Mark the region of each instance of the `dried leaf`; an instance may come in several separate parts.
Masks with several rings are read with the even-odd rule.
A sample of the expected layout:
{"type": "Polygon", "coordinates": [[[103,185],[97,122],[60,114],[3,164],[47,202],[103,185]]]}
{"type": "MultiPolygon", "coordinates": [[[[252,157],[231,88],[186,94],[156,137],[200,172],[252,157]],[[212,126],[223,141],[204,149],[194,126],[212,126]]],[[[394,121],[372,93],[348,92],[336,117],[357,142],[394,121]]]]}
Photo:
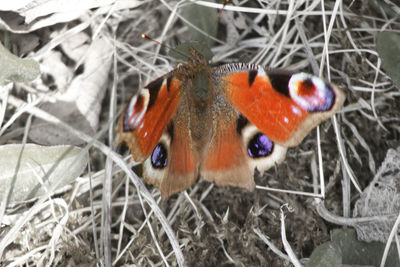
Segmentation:
{"type": "MultiPolygon", "coordinates": [[[[42,109],[52,114],[71,126],[89,135],[93,136],[98,126],[101,104],[107,87],[108,75],[111,65],[112,46],[108,41],[98,37],[89,47],[86,43],[82,43],[81,49],[73,46],[75,50],[82,50],[84,51],[67,52],[65,54],[84,55],[83,60],[84,73],[75,76],[66,89],[60,88],[60,94],[56,96],[57,102],[48,102],[41,105],[42,109]]],[[[35,119],[33,123],[33,127],[28,136],[37,143],[48,145],[65,144],[74,145],[78,145],[84,142],[78,137],[66,131],[62,126],[49,123],[40,119],[35,119]]],[[[58,77],[56,81],[62,81],[66,80],[58,77]]],[[[77,38],[82,39],[78,34],[77,38]]],[[[66,71],[64,75],[70,73],[66,71]]]]}
{"type": "Polygon", "coordinates": [[[146,1],[113,0],[87,0],[83,1],[79,0],[72,0],[68,1],[62,0],[20,0],[16,1],[12,1],[2,1],[0,7],[0,28],[16,33],[26,33],[34,31],[38,29],[65,22],[69,22],[80,18],[91,9],[98,8],[98,14],[107,14],[112,6],[114,11],[136,7],[142,5],[146,1]]]}
{"type": "Polygon", "coordinates": [[[393,215],[393,219],[367,222],[357,224],[355,227],[359,239],[368,242],[375,241],[386,242],[400,210],[400,146],[397,150],[389,149],[385,159],[374,178],[367,188],[366,187],[357,201],[354,208],[353,217],[364,217],[384,215],[393,215]]]}

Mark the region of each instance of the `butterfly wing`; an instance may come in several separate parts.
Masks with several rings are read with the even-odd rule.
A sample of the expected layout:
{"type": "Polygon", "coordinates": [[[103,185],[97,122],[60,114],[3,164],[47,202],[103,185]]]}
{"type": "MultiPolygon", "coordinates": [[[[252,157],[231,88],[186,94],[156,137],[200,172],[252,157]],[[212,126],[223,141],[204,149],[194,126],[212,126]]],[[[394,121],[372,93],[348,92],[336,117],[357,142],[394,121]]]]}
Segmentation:
{"type": "Polygon", "coordinates": [[[156,185],[159,189],[162,196],[167,197],[173,194],[184,190],[193,185],[198,178],[198,154],[193,148],[193,142],[191,138],[187,113],[186,104],[181,104],[178,108],[177,112],[168,124],[167,129],[162,135],[151,156],[146,159],[143,165],[143,175],[147,183],[156,185]]]}
{"type": "Polygon", "coordinates": [[[192,186],[199,176],[199,170],[202,177],[219,185],[228,185],[242,187],[252,190],[254,186],[253,174],[255,168],[263,171],[284,160],[287,147],[298,145],[310,130],[337,111],[343,104],[345,96],[338,88],[316,77],[301,73],[297,74],[285,71],[265,71],[261,66],[238,64],[222,66],[211,70],[206,61],[195,53],[187,64],[147,85],[131,98],[118,122],[119,142],[125,142],[130,148],[134,161],[144,161],[144,170],[143,175],[147,183],[156,185],[160,190],[163,198],[192,186]]]}
{"type": "Polygon", "coordinates": [[[345,97],[344,93],[334,85],[327,82],[317,77],[304,73],[297,73],[281,70],[274,70],[266,71],[262,67],[254,65],[227,65],[215,69],[215,73],[220,77],[220,86],[224,91],[226,97],[235,107],[244,116],[272,141],[286,147],[290,147],[297,146],[304,138],[307,133],[323,121],[332,116],[343,104],[345,97]]]}
{"type": "Polygon", "coordinates": [[[223,186],[235,186],[245,188],[251,192],[255,186],[254,179],[254,171],[257,166],[258,171],[263,171],[283,161],[286,153],[286,148],[273,143],[263,135],[259,135],[260,131],[244,117],[228,102],[221,101],[225,103],[214,103],[213,133],[210,141],[206,147],[201,167],[201,176],[207,180],[223,186]],[[249,147],[255,148],[261,148],[257,153],[249,154],[249,147]]]}
{"type": "Polygon", "coordinates": [[[220,185],[227,185],[243,187],[252,190],[254,186],[253,174],[256,167],[259,171],[264,171],[284,160],[287,148],[298,145],[310,130],[329,117],[341,107],[345,98],[343,92],[333,85],[329,84],[318,78],[307,74],[278,70],[266,72],[261,66],[238,64],[219,67],[214,69],[216,100],[213,104],[214,114],[213,134],[210,143],[205,151],[201,171],[203,177],[220,185]]]}
{"type": "Polygon", "coordinates": [[[173,72],[168,74],[155,80],[143,88],[135,95],[131,99],[126,106],[118,123],[119,143],[125,142],[131,151],[133,160],[139,162],[144,162],[143,167],[143,177],[147,183],[153,184],[159,188],[164,197],[183,190],[191,186],[198,177],[198,169],[196,155],[193,151],[187,115],[188,111],[188,106],[182,98],[183,86],[182,82],[178,79],[174,78],[173,72]]]}
{"type": "Polygon", "coordinates": [[[260,130],[245,117],[240,112],[223,94],[223,88],[219,87],[217,82],[215,90],[215,100],[212,106],[213,111],[212,136],[204,151],[201,169],[201,176],[210,182],[214,182],[219,185],[243,187],[251,191],[255,188],[255,184],[253,180],[255,167],[261,172],[284,160],[286,152],[286,148],[270,141],[265,135],[261,134],[260,130]]]}
{"type": "Polygon", "coordinates": [[[144,161],[154,149],[161,137],[173,115],[175,114],[181,92],[180,87],[180,82],[169,73],[163,77],[158,78],[140,90],[137,94],[132,97],[125,107],[117,125],[118,137],[118,143],[126,143],[131,151],[133,160],[139,162],[144,161]]]}

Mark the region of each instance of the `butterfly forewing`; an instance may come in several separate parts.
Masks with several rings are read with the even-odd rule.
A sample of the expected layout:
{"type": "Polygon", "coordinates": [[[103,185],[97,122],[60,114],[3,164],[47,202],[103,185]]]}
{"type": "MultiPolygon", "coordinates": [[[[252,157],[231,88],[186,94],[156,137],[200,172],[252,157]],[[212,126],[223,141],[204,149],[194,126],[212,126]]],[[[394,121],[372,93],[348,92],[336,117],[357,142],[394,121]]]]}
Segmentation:
{"type": "Polygon", "coordinates": [[[265,135],[274,142],[286,147],[290,147],[298,145],[309,131],[320,123],[334,114],[342,105],[345,97],[343,92],[334,85],[330,84],[319,78],[308,74],[277,70],[266,71],[261,66],[240,64],[234,64],[216,68],[213,72],[220,77],[220,87],[224,89],[227,98],[239,112],[258,128],[265,135]]]}
{"type": "Polygon", "coordinates": [[[158,78],[140,90],[137,94],[133,96],[125,107],[118,123],[119,143],[123,142],[127,144],[131,151],[133,160],[140,162],[145,160],[152,152],[159,141],[163,133],[166,129],[168,123],[174,115],[178,105],[180,92],[180,81],[174,78],[171,73],[164,77],[158,78]]]}

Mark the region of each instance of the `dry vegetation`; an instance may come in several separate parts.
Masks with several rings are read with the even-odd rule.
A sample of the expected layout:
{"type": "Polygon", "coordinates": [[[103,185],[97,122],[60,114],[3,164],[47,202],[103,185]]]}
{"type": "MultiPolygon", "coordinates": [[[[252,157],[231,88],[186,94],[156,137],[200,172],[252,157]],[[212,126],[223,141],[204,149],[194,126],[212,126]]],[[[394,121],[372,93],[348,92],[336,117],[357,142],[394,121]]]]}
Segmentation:
{"type": "MultiPolygon", "coordinates": [[[[172,47],[189,40],[190,28],[180,17],[181,6],[187,2],[153,0],[138,2],[136,7],[121,9],[110,5],[102,8],[108,12],[100,12],[96,9],[87,10],[79,18],[26,33],[29,38],[36,38],[36,44],[29,47],[17,33],[8,33],[15,41],[11,47],[13,54],[34,57],[41,64],[53,50],[59,53],[59,60],[70,70],[70,77],[65,78],[66,87],[73,77],[82,73],[86,53],[72,60],[59,44],[78,33],[88,35],[87,50],[94,49],[90,41],[100,38],[110,45],[108,50],[98,56],[108,56],[111,61],[105,91],[96,92],[99,97],[98,129],[92,135],[99,141],[93,142],[90,137],[79,134],[88,146],[90,154],[90,174],[86,171],[64,192],[27,203],[9,205],[3,216],[1,235],[2,266],[101,266],[109,264],[131,266],[291,266],[294,260],[282,255],[288,253],[283,244],[281,212],[284,213],[286,239],[296,257],[304,264],[316,247],[330,240],[330,230],[347,227],[346,218],[352,217],[352,210],[359,193],[349,177],[355,177],[362,190],[370,183],[389,149],[399,146],[400,91],[385,73],[376,50],[376,33],[385,29],[400,32],[400,23],[395,14],[399,7],[384,8],[388,3],[380,5],[377,1],[325,1],[323,8],[319,0],[301,1],[233,1],[222,12],[222,20],[208,19],[219,26],[212,47],[214,65],[235,62],[251,62],[274,68],[296,69],[320,75],[334,82],[347,93],[347,101],[334,120],[329,120],[310,133],[299,147],[290,149],[284,163],[256,177],[257,185],[279,189],[320,194],[317,189],[322,175],[325,179],[325,199],[260,189],[250,192],[240,189],[213,186],[202,180],[192,189],[162,201],[156,188],[149,186],[143,187],[140,177],[140,168],[134,168],[136,175],[129,170],[132,165],[126,149],[114,147],[116,113],[135,91],[146,83],[172,69],[179,62],[168,56],[168,49],[139,37],[143,32],[172,47]],[[125,156],[124,162],[111,149],[125,156]],[[330,220],[326,214],[338,216],[330,220]],[[54,41],[56,36],[62,41],[54,41]],[[272,247],[282,253],[277,254],[272,247]]],[[[32,101],[34,107],[53,97],[59,88],[61,79],[42,69],[40,80],[28,85],[18,84],[10,91],[11,99],[7,107],[4,120],[13,122],[1,138],[2,144],[23,142],[32,114],[47,121],[52,112],[48,110],[44,115],[33,108],[17,114],[17,100],[32,101]]],[[[103,66],[91,63],[94,70],[103,66]]]]}

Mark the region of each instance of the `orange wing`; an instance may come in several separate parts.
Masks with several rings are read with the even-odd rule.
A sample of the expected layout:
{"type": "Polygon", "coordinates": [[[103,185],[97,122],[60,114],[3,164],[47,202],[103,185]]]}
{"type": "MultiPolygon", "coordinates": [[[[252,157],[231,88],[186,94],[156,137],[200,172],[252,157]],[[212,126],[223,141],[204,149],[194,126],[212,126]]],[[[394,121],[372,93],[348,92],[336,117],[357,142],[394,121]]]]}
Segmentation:
{"type": "Polygon", "coordinates": [[[246,154],[246,149],[242,140],[242,136],[238,133],[236,124],[238,116],[234,111],[232,107],[228,108],[229,104],[223,107],[219,107],[217,103],[213,108],[215,112],[212,127],[212,136],[210,141],[206,147],[203,160],[201,167],[201,176],[205,179],[218,185],[228,186],[236,186],[245,188],[250,191],[254,189],[255,185],[253,177],[254,169],[249,162],[249,158],[246,154]]]}
{"type": "Polygon", "coordinates": [[[156,185],[160,191],[163,198],[186,189],[193,185],[198,178],[198,164],[199,166],[198,153],[193,148],[193,141],[191,138],[187,114],[186,105],[180,105],[175,116],[171,120],[151,156],[147,158],[143,165],[143,175],[147,183],[156,185]]]}
{"type": "Polygon", "coordinates": [[[180,81],[172,77],[171,73],[163,77],[158,78],[143,88],[135,95],[131,99],[125,107],[119,120],[117,128],[119,134],[118,143],[126,143],[131,151],[133,160],[140,162],[145,160],[155,148],[167,126],[176,111],[181,91],[180,86],[180,81]]]}
{"type": "Polygon", "coordinates": [[[217,185],[241,187],[251,191],[255,188],[254,177],[254,170],[264,171],[277,164],[281,163],[285,157],[286,152],[286,148],[274,143],[246,118],[238,112],[232,104],[219,94],[217,88],[217,96],[212,106],[213,113],[212,134],[210,141],[205,148],[200,169],[202,177],[211,182],[215,182],[217,185]]]}
{"type": "Polygon", "coordinates": [[[157,186],[160,190],[162,196],[166,197],[172,194],[183,190],[193,185],[198,177],[198,153],[194,153],[190,132],[188,119],[187,115],[189,111],[186,99],[182,99],[183,88],[180,80],[173,77],[172,72],[165,76],[157,79],[145,87],[137,94],[131,98],[118,122],[119,143],[123,142],[126,143],[131,151],[133,160],[140,162],[144,161],[143,166],[143,176],[146,182],[157,186]]]}
{"type": "Polygon", "coordinates": [[[302,73],[295,73],[281,70],[265,71],[262,67],[253,65],[227,65],[215,69],[214,71],[220,80],[220,86],[228,100],[232,103],[237,110],[260,130],[264,134],[273,141],[285,147],[292,147],[299,144],[310,130],[334,114],[343,104],[345,97],[344,93],[334,85],[328,83],[317,77],[302,73]]]}

